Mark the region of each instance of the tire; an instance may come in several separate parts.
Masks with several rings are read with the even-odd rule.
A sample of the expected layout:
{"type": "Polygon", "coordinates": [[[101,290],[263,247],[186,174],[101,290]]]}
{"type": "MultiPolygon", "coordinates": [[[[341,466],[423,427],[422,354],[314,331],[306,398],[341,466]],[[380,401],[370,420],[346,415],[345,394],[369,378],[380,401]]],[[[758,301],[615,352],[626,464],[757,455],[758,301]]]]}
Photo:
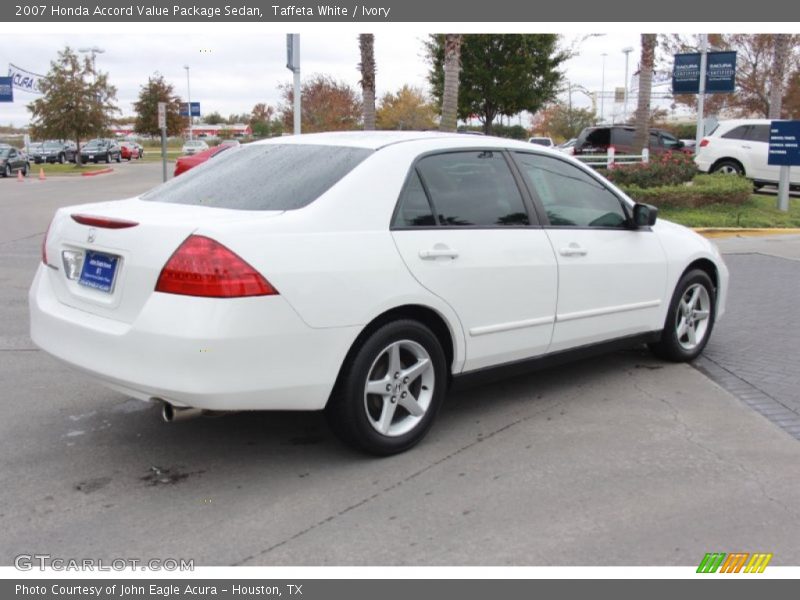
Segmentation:
{"type": "Polygon", "coordinates": [[[106,164],[110,164],[111,160],[111,156],[110,152],[107,152],[105,159],[106,164]]]}
{"type": "Polygon", "coordinates": [[[59,164],[65,164],[66,160],[66,157],[63,153],[59,155],[58,160],[59,164]]]}
{"type": "Polygon", "coordinates": [[[424,437],[432,424],[446,394],[447,382],[447,368],[445,354],[437,337],[424,324],[411,320],[398,320],[381,326],[354,349],[343,366],[342,372],[326,409],[326,416],[335,434],[348,445],[367,453],[380,456],[393,455],[410,449],[424,437]],[[415,365],[417,369],[404,378],[402,372],[409,372],[415,365]]]}
{"type": "Polygon", "coordinates": [[[660,358],[674,362],[684,362],[693,360],[704,350],[715,324],[716,292],[713,283],[707,273],[698,269],[694,269],[684,274],[676,287],[668,309],[666,321],[659,341],[650,345],[651,351],[660,358]]]}
{"type": "Polygon", "coordinates": [[[121,153],[118,153],[116,157],[116,161],[117,163],[121,163],[121,153]]]}
{"type": "Polygon", "coordinates": [[[3,169],[2,177],[6,178],[11,176],[11,169],[9,165],[7,163],[4,170],[3,169]]]}
{"type": "Polygon", "coordinates": [[[27,177],[28,176],[29,168],[29,164],[27,163],[26,162],[23,166],[22,171],[23,177],[27,177]]]}
{"type": "Polygon", "coordinates": [[[741,164],[736,161],[729,159],[724,159],[715,164],[711,172],[714,173],[719,173],[743,176],[745,172],[741,164]]]}

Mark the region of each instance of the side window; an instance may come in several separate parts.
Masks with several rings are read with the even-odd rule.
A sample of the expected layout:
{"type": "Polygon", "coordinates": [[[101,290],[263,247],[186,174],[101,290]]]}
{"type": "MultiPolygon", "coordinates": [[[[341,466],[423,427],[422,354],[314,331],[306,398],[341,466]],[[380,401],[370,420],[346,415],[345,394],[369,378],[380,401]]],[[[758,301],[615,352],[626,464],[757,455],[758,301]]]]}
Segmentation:
{"type": "Polygon", "coordinates": [[[426,157],[418,162],[417,168],[438,217],[438,224],[446,226],[504,226],[529,225],[529,220],[522,197],[502,152],[485,150],[439,154],[426,157]]]}
{"type": "Polygon", "coordinates": [[[669,149],[676,148],[679,144],[679,140],[670,134],[662,133],[661,136],[662,142],[664,147],[669,149]]]}
{"type": "Polygon", "coordinates": [[[747,125],[743,125],[738,127],[737,127],[727,133],[722,135],[721,137],[727,139],[745,140],[748,139],[748,129],[751,127],[747,125]]]}
{"type": "Polygon", "coordinates": [[[747,139],[753,141],[768,143],[769,141],[769,125],[764,124],[764,125],[758,124],[760,125],[752,125],[748,134],[747,139]]]}
{"type": "Polygon", "coordinates": [[[418,173],[415,169],[411,174],[406,183],[400,195],[399,202],[399,207],[395,217],[394,224],[395,227],[408,227],[431,226],[436,225],[435,218],[428,199],[422,186],[418,173]]]}
{"type": "Polygon", "coordinates": [[[529,185],[544,205],[550,224],[554,226],[622,228],[627,227],[628,220],[619,198],[600,182],[577,167],[557,158],[523,153],[515,153],[516,158],[521,170],[529,185]]]}
{"type": "Polygon", "coordinates": [[[658,132],[650,132],[649,135],[650,143],[649,148],[655,148],[661,146],[663,143],[660,138],[658,132]]]}
{"type": "Polygon", "coordinates": [[[632,129],[624,128],[613,128],[612,131],[611,144],[615,146],[626,147],[633,146],[634,131],[632,129]]]}

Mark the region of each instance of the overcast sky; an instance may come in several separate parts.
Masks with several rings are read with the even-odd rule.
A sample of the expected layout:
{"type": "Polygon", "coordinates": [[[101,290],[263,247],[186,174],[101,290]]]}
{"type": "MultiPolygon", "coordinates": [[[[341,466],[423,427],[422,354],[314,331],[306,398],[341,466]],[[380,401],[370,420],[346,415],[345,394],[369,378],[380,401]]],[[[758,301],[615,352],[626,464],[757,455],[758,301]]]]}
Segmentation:
{"type": "MultiPolygon", "coordinates": [[[[0,36],[0,72],[4,73],[8,63],[41,74],[47,73],[51,59],[66,45],[76,48],[95,45],[106,51],[96,57],[98,69],[109,73],[109,79],[118,89],[118,105],[126,116],[131,114],[140,86],[156,71],[162,73],[181,97],[186,98],[187,88],[185,65],[190,65],[191,99],[200,102],[203,115],[216,110],[224,115],[249,112],[257,102],[280,103],[277,85],[291,81],[291,74],[285,67],[285,34],[237,32],[226,28],[225,32],[190,36],[181,34],[165,35],[84,33],[6,34],[0,36]]],[[[580,55],[566,63],[564,71],[570,81],[591,91],[601,91],[604,52],[606,92],[624,84],[625,59],[622,48],[634,47],[630,60],[631,73],[636,69],[639,53],[639,34],[617,32],[585,39],[579,46],[580,55]]],[[[427,89],[426,75],[428,68],[424,55],[423,41],[428,31],[404,31],[377,33],[375,40],[378,97],[407,83],[427,89]]],[[[357,88],[359,53],[356,33],[305,33],[301,37],[302,75],[325,73],[346,81],[357,88]]],[[[25,106],[35,95],[15,89],[15,103],[0,105],[0,123],[20,126],[28,123],[29,114],[25,106]]],[[[573,104],[589,107],[590,100],[578,92],[573,92],[573,104]]],[[[563,42],[568,45],[584,36],[565,35],[563,42]]],[[[605,112],[608,117],[614,107],[606,100],[605,112]]]]}

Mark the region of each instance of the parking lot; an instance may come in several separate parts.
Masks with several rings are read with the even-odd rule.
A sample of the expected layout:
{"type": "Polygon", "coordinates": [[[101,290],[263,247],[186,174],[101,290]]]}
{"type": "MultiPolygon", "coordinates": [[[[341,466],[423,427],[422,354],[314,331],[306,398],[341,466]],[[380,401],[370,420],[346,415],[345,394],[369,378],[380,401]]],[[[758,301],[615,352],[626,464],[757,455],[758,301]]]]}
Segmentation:
{"type": "Polygon", "coordinates": [[[0,181],[0,374],[4,411],[0,426],[0,564],[11,564],[17,554],[47,553],[63,557],[193,558],[198,565],[696,565],[706,552],[772,552],[774,565],[800,562],[800,429],[793,424],[800,413],[796,305],[800,283],[800,237],[721,241],[732,275],[730,310],[697,366],[661,363],[643,350],[631,350],[450,395],[432,433],[414,450],[388,459],[366,458],[339,445],[318,413],[244,413],[164,425],[158,408],[103,389],[34,348],[28,337],[26,293],[39,259],[41,239],[53,211],[60,206],[132,196],[160,182],[160,163],[117,164],[109,175],[0,181]]]}

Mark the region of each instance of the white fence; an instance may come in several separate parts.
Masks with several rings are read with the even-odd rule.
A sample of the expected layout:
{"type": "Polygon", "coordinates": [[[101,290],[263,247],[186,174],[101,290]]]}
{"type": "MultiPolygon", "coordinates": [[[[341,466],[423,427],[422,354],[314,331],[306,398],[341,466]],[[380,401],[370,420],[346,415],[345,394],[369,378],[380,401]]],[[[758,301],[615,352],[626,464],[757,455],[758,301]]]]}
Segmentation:
{"type": "Polygon", "coordinates": [[[646,148],[642,150],[642,154],[638,155],[617,155],[614,147],[609,147],[606,155],[599,154],[579,155],[574,156],[585,164],[594,168],[603,167],[610,168],[616,165],[628,164],[649,163],[649,150],[646,148]]]}

